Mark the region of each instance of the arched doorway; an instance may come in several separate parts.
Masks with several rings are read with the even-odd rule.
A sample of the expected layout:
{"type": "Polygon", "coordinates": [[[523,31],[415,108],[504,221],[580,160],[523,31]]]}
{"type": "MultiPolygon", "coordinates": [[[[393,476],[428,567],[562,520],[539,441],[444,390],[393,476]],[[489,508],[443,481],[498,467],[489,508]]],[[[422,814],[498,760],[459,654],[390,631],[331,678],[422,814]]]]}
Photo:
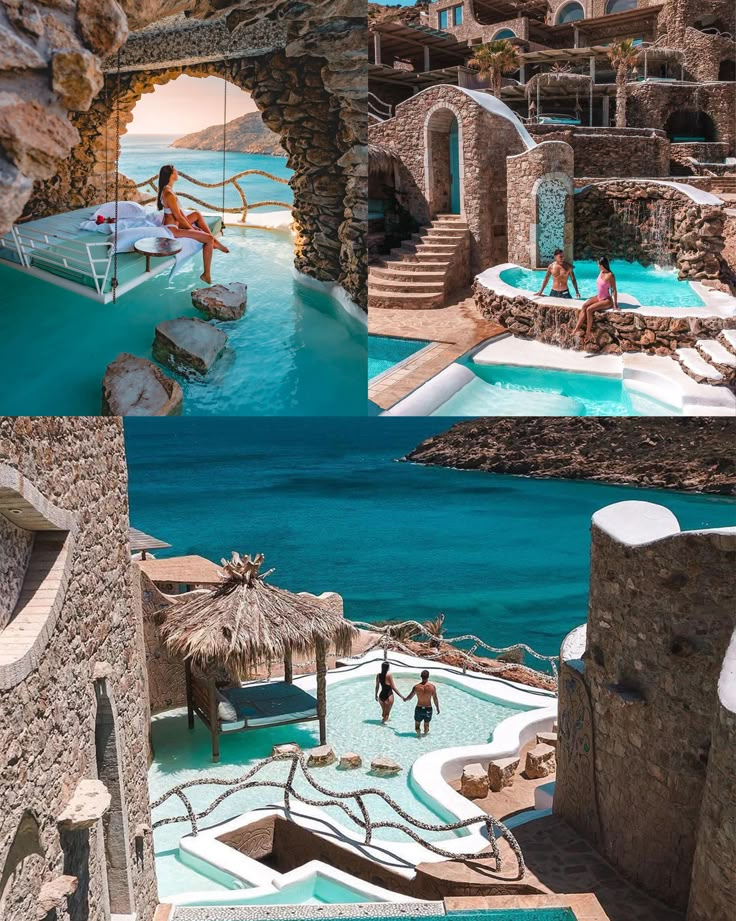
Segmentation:
{"type": "Polygon", "coordinates": [[[718,80],[724,82],[732,82],[736,81],[736,62],[732,59],[726,59],[721,61],[719,67],[718,80]]]}
{"type": "Polygon", "coordinates": [[[447,108],[440,108],[431,113],[426,125],[426,158],[427,198],[431,215],[446,213],[462,214],[463,202],[461,140],[461,133],[457,117],[453,111],[447,108]]]}
{"type": "Polygon", "coordinates": [[[679,110],[670,115],[665,125],[665,130],[670,141],[676,143],[701,142],[712,142],[717,141],[717,131],[712,118],[705,111],[679,110]]]}
{"type": "Polygon", "coordinates": [[[105,785],[111,797],[110,807],[102,821],[104,860],[106,870],[107,892],[111,914],[132,914],[134,910],[127,815],[115,714],[109,695],[106,680],[95,681],[95,694],[97,707],[95,725],[95,748],[98,779],[105,785]]]}

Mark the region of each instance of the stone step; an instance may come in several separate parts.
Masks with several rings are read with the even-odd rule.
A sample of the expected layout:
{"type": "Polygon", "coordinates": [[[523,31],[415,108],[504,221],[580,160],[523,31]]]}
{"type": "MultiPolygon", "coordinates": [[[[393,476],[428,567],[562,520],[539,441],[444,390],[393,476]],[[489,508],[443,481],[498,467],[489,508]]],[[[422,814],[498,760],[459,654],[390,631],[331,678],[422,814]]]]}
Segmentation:
{"type": "Polygon", "coordinates": [[[444,280],[424,281],[402,281],[391,278],[387,279],[383,278],[369,278],[369,288],[386,292],[394,291],[399,292],[403,291],[410,292],[424,292],[433,294],[444,293],[444,280]]]}
{"type": "Polygon", "coordinates": [[[696,349],[705,360],[710,363],[718,366],[722,365],[728,368],[736,368],[736,355],[730,351],[721,343],[713,339],[705,339],[696,341],[696,349]]]}
{"type": "Polygon", "coordinates": [[[445,299],[444,294],[438,295],[423,293],[387,293],[381,290],[377,291],[369,286],[368,293],[368,308],[389,309],[430,309],[442,307],[445,299]]]}
{"type": "Polygon", "coordinates": [[[723,375],[703,358],[695,348],[678,348],[675,353],[676,360],[679,362],[684,372],[699,383],[717,383],[723,380],[723,375]]]}
{"type": "Polygon", "coordinates": [[[466,223],[464,216],[460,214],[448,213],[438,213],[435,218],[435,220],[440,220],[466,223]]]}
{"type": "Polygon", "coordinates": [[[390,268],[371,268],[368,274],[368,281],[391,280],[397,283],[414,281],[419,282],[438,282],[443,283],[446,274],[444,270],[424,270],[424,263],[400,263],[390,268]]]}
{"type": "Polygon", "coordinates": [[[416,234],[412,235],[413,240],[418,237],[421,239],[434,238],[452,240],[462,240],[467,232],[467,228],[441,227],[432,226],[427,228],[423,228],[416,234]]]}
{"type": "Polygon", "coordinates": [[[399,257],[402,261],[409,262],[433,262],[439,260],[446,260],[449,264],[454,254],[454,248],[450,248],[451,252],[445,250],[414,248],[403,248],[390,251],[391,255],[399,257]]]}
{"type": "Polygon", "coordinates": [[[427,227],[441,229],[457,229],[468,230],[469,228],[466,221],[454,221],[442,218],[436,218],[428,223],[427,227]]]}
{"type": "Polygon", "coordinates": [[[447,268],[451,265],[453,260],[449,257],[432,260],[410,261],[399,258],[390,259],[386,258],[370,266],[369,271],[395,270],[408,271],[414,273],[418,272],[431,271],[445,272],[447,268]]]}
{"type": "Polygon", "coordinates": [[[727,330],[722,330],[718,337],[718,341],[730,352],[736,356],[736,329],[729,329],[727,330]]]}

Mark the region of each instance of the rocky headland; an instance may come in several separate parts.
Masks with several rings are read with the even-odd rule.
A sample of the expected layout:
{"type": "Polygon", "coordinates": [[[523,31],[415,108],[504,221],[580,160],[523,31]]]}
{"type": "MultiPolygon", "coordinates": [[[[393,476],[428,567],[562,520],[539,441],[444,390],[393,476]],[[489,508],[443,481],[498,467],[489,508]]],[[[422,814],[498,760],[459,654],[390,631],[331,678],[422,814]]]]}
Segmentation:
{"type": "Polygon", "coordinates": [[[536,477],[593,480],[612,484],[736,495],[736,419],[700,418],[525,418],[487,418],[456,423],[448,431],[426,439],[403,459],[411,462],[455,468],[536,477]]]}
{"type": "Polygon", "coordinates": [[[230,121],[226,124],[224,133],[222,124],[212,126],[186,135],[172,142],[171,146],[177,148],[221,151],[223,147],[223,133],[225,137],[225,149],[229,151],[286,157],[286,152],[281,145],[279,136],[265,125],[259,112],[252,112],[230,121]]]}

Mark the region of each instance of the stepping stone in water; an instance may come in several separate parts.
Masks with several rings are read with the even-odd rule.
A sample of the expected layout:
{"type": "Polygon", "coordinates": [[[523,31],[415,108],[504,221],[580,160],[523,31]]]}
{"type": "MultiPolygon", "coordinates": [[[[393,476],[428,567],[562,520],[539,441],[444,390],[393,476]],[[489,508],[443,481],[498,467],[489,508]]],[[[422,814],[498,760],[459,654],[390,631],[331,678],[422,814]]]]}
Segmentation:
{"type": "Polygon", "coordinates": [[[488,795],[489,789],[489,780],[487,772],[480,763],[472,763],[464,766],[461,779],[461,794],[470,799],[483,798],[488,795]]]}
{"type": "Polygon", "coordinates": [[[182,389],[178,382],[169,377],[153,362],[127,353],[122,353],[108,365],[102,384],[102,415],[113,416],[168,416],[181,414],[183,395],[182,389]]]}
{"type": "Polygon", "coordinates": [[[227,337],[221,330],[198,318],[180,317],[175,319],[162,322],[157,325],[152,348],[154,358],[162,364],[177,368],[181,366],[192,369],[201,374],[205,375],[225,348],[227,337]]]}
{"type": "Polygon", "coordinates": [[[342,755],[340,759],[339,766],[342,769],[356,769],[362,767],[362,759],[360,755],[352,752],[349,752],[342,755]]]}
{"type": "Polygon", "coordinates": [[[549,745],[543,744],[538,744],[527,752],[525,766],[525,773],[528,779],[536,779],[548,776],[556,772],[555,748],[549,745]]]}
{"type": "Polygon", "coordinates": [[[378,775],[385,776],[391,776],[399,773],[402,769],[398,763],[388,757],[380,756],[372,760],[371,765],[371,772],[378,775]]]}
{"type": "Polygon", "coordinates": [[[335,752],[331,745],[322,745],[308,751],[307,767],[319,767],[328,766],[334,763],[336,759],[335,752]]]}
{"type": "Polygon", "coordinates": [[[489,762],[488,771],[489,789],[493,792],[500,792],[503,788],[513,785],[515,775],[519,765],[520,760],[518,756],[500,759],[496,759],[489,762]]]}
{"type": "Polygon", "coordinates": [[[204,313],[210,318],[226,321],[232,321],[241,318],[245,311],[247,300],[247,288],[245,284],[235,282],[227,285],[217,285],[192,291],[191,295],[193,306],[204,313]]]}
{"type": "Polygon", "coordinates": [[[294,754],[300,754],[302,750],[301,750],[300,746],[294,743],[286,743],[273,746],[271,756],[275,756],[283,754],[293,755],[294,754]]]}

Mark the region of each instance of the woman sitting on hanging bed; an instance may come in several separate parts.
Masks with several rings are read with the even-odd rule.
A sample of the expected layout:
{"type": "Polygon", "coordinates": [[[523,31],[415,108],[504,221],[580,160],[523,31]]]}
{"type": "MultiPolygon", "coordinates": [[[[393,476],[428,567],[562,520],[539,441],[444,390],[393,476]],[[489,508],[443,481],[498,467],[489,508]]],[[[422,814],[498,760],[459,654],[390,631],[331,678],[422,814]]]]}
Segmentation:
{"type": "Polygon", "coordinates": [[[163,226],[167,227],[175,237],[184,237],[192,239],[203,244],[203,261],[204,271],[200,278],[208,284],[212,282],[210,270],[212,258],[213,247],[227,254],[230,250],[213,235],[201,213],[197,211],[183,212],[172,186],[180,178],[175,166],[169,164],[161,167],[159,175],[157,205],[158,209],[163,211],[163,226]]]}

